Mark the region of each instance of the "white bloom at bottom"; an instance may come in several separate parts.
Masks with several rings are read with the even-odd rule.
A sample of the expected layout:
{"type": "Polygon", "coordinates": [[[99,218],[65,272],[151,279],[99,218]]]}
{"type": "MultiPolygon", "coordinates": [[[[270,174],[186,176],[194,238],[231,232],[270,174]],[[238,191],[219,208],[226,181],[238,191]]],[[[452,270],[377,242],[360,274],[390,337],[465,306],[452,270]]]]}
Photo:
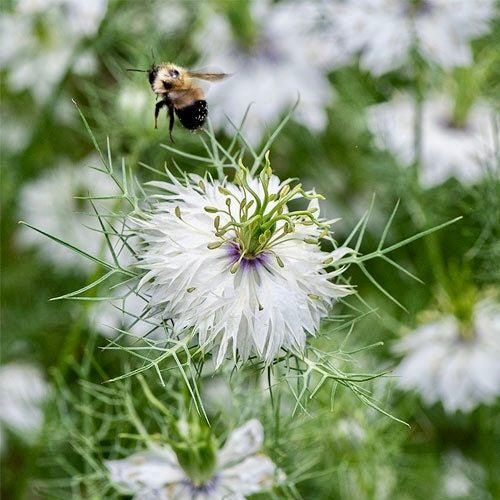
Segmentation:
{"type": "MultiPolygon", "coordinates": [[[[465,124],[459,127],[453,125],[452,120],[453,105],[450,98],[443,95],[436,95],[423,102],[423,108],[421,129],[422,135],[420,175],[422,185],[429,187],[441,184],[450,177],[455,177],[463,183],[471,183],[485,175],[485,169],[481,162],[493,155],[494,145],[500,138],[494,126],[494,110],[483,103],[475,104],[470,111],[465,124]]],[[[403,166],[410,166],[415,160],[415,119],[416,107],[414,99],[410,95],[400,94],[390,101],[373,106],[369,109],[368,120],[369,128],[375,136],[376,145],[391,152],[403,166]]]]}
{"type": "Polygon", "coordinates": [[[167,182],[150,183],[161,190],[151,211],[143,220],[134,220],[139,228],[138,233],[145,241],[145,247],[138,252],[139,266],[148,270],[141,282],[145,293],[151,294],[151,305],[162,318],[172,320],[174,336],[194,331],[201,346],[216,352],[215,363],[218,367],[232,347],[233,357],[245,360],[253,353],[270,364],[282,348],[303,351],[307,333],[314,335],[336,299],[352,292],[351,287],[335,284],[330,281],[343,272],[342,268],[328,271],[324,268],[349,250],[343,249],[330,253],[321,251],[318,240],[326,228],[315,217],[320,213],[316,198],[311,200],[308,210],[289,212],[286,202],[303,196],[314,198],[314,193],[304,193],[300,186],[292,187],[273,176],[253,178],[240,174],[239,184],[207,180],[193,175],[183,184],[173,177],[167,182]]]}
{"type": "Polygon", "coordinates": [[[258,453],[262,446],[264,437],[262,425],[256,420],[250,420],[231,434],[217,456],[217,466],[213,476],[202,484],[195,484],[180,466],[173,450],[167,446],[158,446],[150,451],[136,453],[126,459],[107,461],[106,466],[109,471],[111,481],[134,495],[135,500],[155,499],[160,500],[236,500],[244,498],[249,495],[268,490],[272,487],[279,472],[273,462],[266,456],[258,453]]]}
{"type": "Polygon", "coordinates": [[[416,390],[428,405],[441,401],[446,411],[450,413],[460,410],[468,413],[480,404],[492,403],[500,393],[500,304],[485,300],[475,305],[471,326],[464,335],[463,327],[455,316],[449,315],[422,326],[398,342],[394,350],[405,355],[396,372],[399,377],[398,382],[401,388],[408,390],[416,390]]]}
{"type": "Polygon", "coordinates": [[[31,444],[41,430],[43,419],[42,405],[49,393],[49,388],[40,371],[35,367],[27,364],[15,362],[0,367],[0,452],[4,447],[4,429],[7,428],[16,434],[26,443],[31,444]]]}

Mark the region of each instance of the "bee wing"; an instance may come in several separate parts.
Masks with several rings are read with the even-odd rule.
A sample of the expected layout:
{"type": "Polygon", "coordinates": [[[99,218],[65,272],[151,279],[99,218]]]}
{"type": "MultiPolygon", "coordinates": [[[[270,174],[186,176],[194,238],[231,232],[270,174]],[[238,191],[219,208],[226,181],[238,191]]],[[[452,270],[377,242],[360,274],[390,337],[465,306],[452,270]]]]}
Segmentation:
{"type": "Polygon", "coordinates": [[[188,71],[188,75],[193,78],[197,78],[203,80],[210,81],[210,82],[222,80],[231,76],[232,75],[224,73],[218,72],[214,72],[192,71],[188,71]]]}

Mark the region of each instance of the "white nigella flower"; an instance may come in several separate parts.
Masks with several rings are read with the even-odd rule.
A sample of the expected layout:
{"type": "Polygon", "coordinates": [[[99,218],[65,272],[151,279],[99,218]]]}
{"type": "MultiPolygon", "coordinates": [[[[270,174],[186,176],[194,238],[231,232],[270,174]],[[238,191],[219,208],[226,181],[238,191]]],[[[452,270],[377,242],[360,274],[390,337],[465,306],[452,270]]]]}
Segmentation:
{"type": "Polygon", "coordinates": [[[412,50],[416,48],[422,57],[445,68],[469,65],[473,62],[469,41],[489,32],[489,22],[495,15],[495,0],[477,0],[473,1],[455,0],[335,0],[325,2],[324,16],[331,22],[328,30],[331,36],[330,43],[336,47],[337,63],[344,64],[349,57],[360,53],[360,66],[377,76],[400,67],[409,59],[412,50]]]}
{"type": "Polygon", "coordinates": [[[32,443],[41,429],[43,422],[43,413],[41,406],[49,394],[49,388],[40,371],[34,366],[18,362],[14,362],[0,367],[0,452],[5,448],[5,428],[15,433],[28,444],[32,443]]]}
{"type": "Polygon", "coordinates": [[[484,471],[480,465],[465,457],[457,450],[447,453],[443,458],[443,462],[442,487],[445,498],[480,498],[481,485],[484,480],[484,471]]]}
{"type": "Polygon", "coordinates": [[[156,446],[149,451],[137,453],[123,460],[106,461],[111,481],[128,492],[134,494],[134,500],[182,500],[186,499],[201,500],[232,500],[242,499],[253,494],[271,489],[276,480],[281,476],[274,463],[266,456],[260,453],[264,437],[262,425],[256,420],[250,420],[231,434],[222,448],[217,452],[214,465],[208,468],[203,477],[191,477],[181,466],[174,450],[168,446],[156,446]]]}
{"type": "Polygon", "coordinates": [[[202,58],[199,65],[218,68],[232,74],[230,88],[225,84],[212,85],[209,92],[210,116],[215,127],[224,129],[232,135],[234,130],[226,116],[239,125],[249,104],[253,103],[244,128],[245,137],[253,144],[260,142],[266,126],[270,126],[280,119],[281,115],[292,107],[300,96],[300,102],[295,114],[295,119],[313,131],[322,131],[328,122],[326,110],[333,97],[333,90],[327,78],[322,53],[318,48],[317,32],[313,28],[315,11],[309,1],[272,3],[267,1],[251,2],[251,21],[245,22],[249,32],[246,40],[239,40],[227,18],[217,15],[206,15],[207,21],[196,39],[202,58]]]}
{"type": "Polygon", "coordinates": [[[66,71],[71,70],[80,75],[84,75],[93,71],[95,67],[94,56],[88,52],[76,55],[77,46],[83,38],[95,36],[107,9],[107,0],[92,0],[83,2],[75,0],[20,1],[16,2],[13,12],[4,12],[0,18],[0,68],[8,70],[7,83],[15,92],[29,90],[37,100],[44,101],[50,94],[52,90],[62,79],[66,71]]]}
{"type": "Polygon", "coordinates": [[[351,288],[331,281],[342,272],[342,268],[328,271],[324,268],[350,250],[342,248],[332,253],[321,252],[318,240],[328,232],[329,223],[319,221],[318,194],[304,192],[299,184],[292,188],[288,182],[282,182],[266,168],[258,178],[251,178],[243,167],[237,174],[235,183],[214,181],[191,175],[182,183],[170,175],[170,182],[152,182],[161,192],[153,197],[158,200],[144,220],[137,220],[138,234],[145,240],[144,250],[138,252],[140,261],[138,266],[148,270],[141,282],[145,291],[151,295],[151,305],[161,316],[172,320],[175,336],[191,332],[197,334],[199,343],[204,349],[215,351],[215,363],[219,366],[232,346],[233,357],[246,360],[252,353],[270,363],[283,347],[299,353],[303,350],[307,333],[314,335],[322,318],[327,315],[333,302],[351,292],[351,288]],[[287,207],[289,200],[304,197],[311,199],[308,209],[290,212],[287,207]]]}
{"type": "MultiPolygon", "coordinates": [[[[91,157],[77,166],[66,163],[46,172],[39,178],[25,185],[21,190],[19,202],[20,219],[93,255],[99,255],[105,247],[103,234],[99,232],[100,226],[90,203],[75,197],[96,196],[111,196],[119,194],[117,188],[108,175],[98,172],[88,166],[103,167],[96,157],[91,157]]],[[[58,268],[75,269],[86,272],[96,266],[90,261],[28,227],[22,226],[19,231],[17,241],[23,247],[36,246],[45,260],[52,263],[58,268]]],[[[97,208],[111,207],[112,202],[98,200],[94,202],[97,208]]]]}
{"type": "Polygon", "coordinates": [[[401,388],[408,390],[412,389],[418,392],[426,404],[432,404],[441,401],[446,411],[450,413],[458,411],[469,412],[479,405],[492,403],[500,393],[500,316],[500,304],[487,300],[478,303],[474,308],[471,320],[467,322],[461,321],[452,315],[446,315],[435,321],[425,324],[398,342],[395,347],[395,352],[405,355],[396,372],[399,376],[398,383],[401,388]]]}
{"type": "MultiPolygon", "coordinates": [[[[421,128],[421,150],[420,181],[426,188],[440,184],[450,177],[455,177],[463,183],[474,182],[485,174],[484,162],[494,154],[494,145],[500,138],[494,124],[495,111],[485,103],[476,103],[470,110],[465,123],[458,125],[453,124],[453,102],[445,95],[435,95],[424,101],[421,128]]],[[[416,108],[414,99],[408,94],[399,94],[390,101],[372,106],[368,112],[368,123],[378,146],[391,151],[402,165],[409,166],[415,161],[415,118],[416,108]]]]}

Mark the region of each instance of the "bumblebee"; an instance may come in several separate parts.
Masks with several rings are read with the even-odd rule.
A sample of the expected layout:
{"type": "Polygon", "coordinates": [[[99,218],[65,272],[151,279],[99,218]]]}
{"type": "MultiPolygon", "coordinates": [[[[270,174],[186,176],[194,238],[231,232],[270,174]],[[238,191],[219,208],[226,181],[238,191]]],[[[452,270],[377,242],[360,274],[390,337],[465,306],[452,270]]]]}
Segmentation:
{"type": "Polygon", "coordinates": [[[182,125],[187,129],[193,131],[203,127],[208,114],[208,109],[203,90],[194,80],[199,79],[212,82],[222,80],[230,75],[223,73],[212,73],[197,71],[190,71],[172,63],[163,63],[161,64],[153,64],[149,70],[131,69],[127,71],[136,71],[148,73],[149,84],[159,100],[155,105],[154,120],[155,128],[157,128],[157,122],[160,111],[163,107],[167,107],[169,119],[169,136],[173,143],[172,132],[176,115],[182,125]]]}

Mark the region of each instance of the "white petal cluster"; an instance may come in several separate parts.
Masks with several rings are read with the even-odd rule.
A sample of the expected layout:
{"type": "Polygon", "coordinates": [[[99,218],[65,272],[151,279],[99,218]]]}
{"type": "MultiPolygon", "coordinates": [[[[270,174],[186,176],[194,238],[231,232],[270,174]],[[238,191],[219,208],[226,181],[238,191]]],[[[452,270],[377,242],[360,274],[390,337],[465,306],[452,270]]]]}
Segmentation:
{"type": "MultiPolygon", "coordinates": [[[[184,185],[172,176],[169,182],[152,183],[161,190],[151,213],[143,220],[136,221],[145,244],[139,255],[139,266],[147,270],[143,279],[144,291],[151,295],[151,305],[163,318],[172,320],[174,335],[182,335],[194,330],[201,346],[214,351],[217,367],[232,350],[234,358],[246,359],[254,353],[269,364],[283,348],[301,352],[304,347],[307,333],[314,335],[322,318],[327,315],[333,302],[352,291],[350,287],[335,284],[330,281],[343,272],[342,268],[329,272],[325,270],[325,261],[339,257],[347,250],[339,249],[333,255],[320,250],[318,242],[304,241],[319,236],[319,229],[305,217],[296,217],[294,225],[284,234],[284,216],[277,221],[273,231],[268,231],[269,242],[256,254],[246,257],[244,247],[249,241],[238,241],[228,213],[228,199],[232,201],[231,215],[236,224],[243,222],[241,206],[249,209],[251,204],[248,189],[228,182],[211,181],[192,174],[184,185]],[[226,226],[224,237],[219,231],[226,226]]],[[[277,197],[291,188],[274,176],[269,178],[268,195],[277,197]]],[[[249,178],[248,185],[258,199],[264,200],[264,189],[260,179],[249,178]]],[[[278,203],[277,199],[268,203],[265,214],[270,215],[278,203]]],[[[310,202],[317,211],[317,199],[310,202]]],[[[252,208],[247,215],[252,218],[252,208]]]]}
{"type": "Polygon", "coordinates": [[[492,404],[500,392],[500,304],[485,300],[475,306],[470,338],[464,338],[459,321],[453,316],[449,315],[422,326],[397,343],[394,351],[405,355],[397,370],[399,377],[398,382],[401,388],[408,390],[416,390],[427,404],[442,403],[445,410],[450,413],[458,411],[469,412],[481,404],[492,404]]]}
{"type": "MultiPolygon", "coordinates": [[[[493,157],[495,145],[500,139],[499,131],[494,125],[496,111],[485,103],[476,103],[469,112],[466,123],[458,128],[452,124],[453,105],[450,98],[444,95],[432,95],[424,102],[421,126],[421,152],[420,179],[423,186],[430,187],[441,184],[450,177],[455,177],[463,183],[472,183],[485,175],[486,169],[485,164],[493,157]]],[[[415,100],[408,94],[399,94],[390,101],[372,106],[368,112],[368,123],[378,146],[391,152],[403,166],[410,166],[415,160],[415,119],[416,109],[415,100]]]]}
{"type": "Polygon", "coordinates": [[[80,75],[89,74],[95,70],[95,59],[91,53],[77,52],[77,48],[82,39],[95,36],[107,10],[108,0],[89,0],[84,2],[76,0],[57,0],[35,1],[20,0],[15,3],[13,11],[3,13],[0,19],[0,69],[8,68],[7,83],[14,92],[29,90],[38,101],[46,100],[54,88],[69,70],[80,75]]]}
{"type": "Polygon", "coordinates": [[[216,470],[213,476],[203,484],[195,485],[180,466],[172,449],[167,446],[156,447],[146,452],[139,452],[123,460],[106,461],[111,480],[126,491],[133,494],[135,500],[155,499],[160,500],[182,500],[186,499],[207,500],[237,500],[259,492],[269,490],[273,485],[278,474],[275,464],[266,456],[260,453],[263,443],[264,435],[262,425],[256,420],[251,420],[239,428],[234,430],[218,453],[216,470]]]}
{"type": "Polygon", "coordinates": [[[49,394],[49,386],[45,381],[39,369],[31,365],[18,362],[14,362],[0,367],[0,453],[5,447],[5,428],[17,434],[26,443],[31,444],[40,431],[43,423],[43,412],[41,406],[49,394]]]}
{"type": "MultiPolygon", "coordinates": [[[[118,196],[118,189],[108,175],[88,167],[103,167],[97,157],[91,156],[80,164],[74,165],[64,161],[57,167],[46,172],[39,178],[25,185],[21,190],[19,202],[20,219],[95,256],[102,254],[106,247],[99,223],[89,202],[75,197],[98,196],[118,196]]],[[[90,261],[28,227],[21,226],[17,236],[17,243],[24,248],[37,247],[45,260],[53,264],[56,268],[71,269],[87,272],[95,265],[90,261]]],[[[105,208],[110,209],[113,202],[95,201],[96,207],[106,214],[105,208]]]]}
{"type": "Polygon", "coordinates": [[[232,74],[230,83],[223,83],[211,86],[208,96],[211,119],[215,126],[231,134],[235,131],[227,117],[235,124],[239,125],[249,104],[252,103],[243,133],[252,145],[258,143],[268,127],[277,122],[283,114],[293,106],[300,95],[300,102],[295,114],[295,119],[313,131],[320,131],[325,128],[327,121],[326,109],[333,98],[333,90],[326,76],[327,72],[319,32],[313,29],[317,13],[312,3],[305,1],[286,1],[273,4],[267,1],[251,2],[251,13],[254,26],[255,39],[250,47],[243,47],[233,32],[228,19],[220,15],[208,15],[205,25],[196,37],[198,47],[202,55],[201,66],[218,68],[232,74]]]}
{"type": "Polygon", "coordinates": [[[422,57],[445,68],[472,64],[472,56],[469,41],[488,32],[490,28],[489,22],[495,15],[495,0],[418,0],[414,2],[407,0],[334,0],[325,2],[326,16],[330,23],[331,42],[336,48],[337,64],[343,64],[352,56],[359,54],[361,67],[377,76],[399,68],[407,62],[413,49],[416,48],[422,57]]]}

